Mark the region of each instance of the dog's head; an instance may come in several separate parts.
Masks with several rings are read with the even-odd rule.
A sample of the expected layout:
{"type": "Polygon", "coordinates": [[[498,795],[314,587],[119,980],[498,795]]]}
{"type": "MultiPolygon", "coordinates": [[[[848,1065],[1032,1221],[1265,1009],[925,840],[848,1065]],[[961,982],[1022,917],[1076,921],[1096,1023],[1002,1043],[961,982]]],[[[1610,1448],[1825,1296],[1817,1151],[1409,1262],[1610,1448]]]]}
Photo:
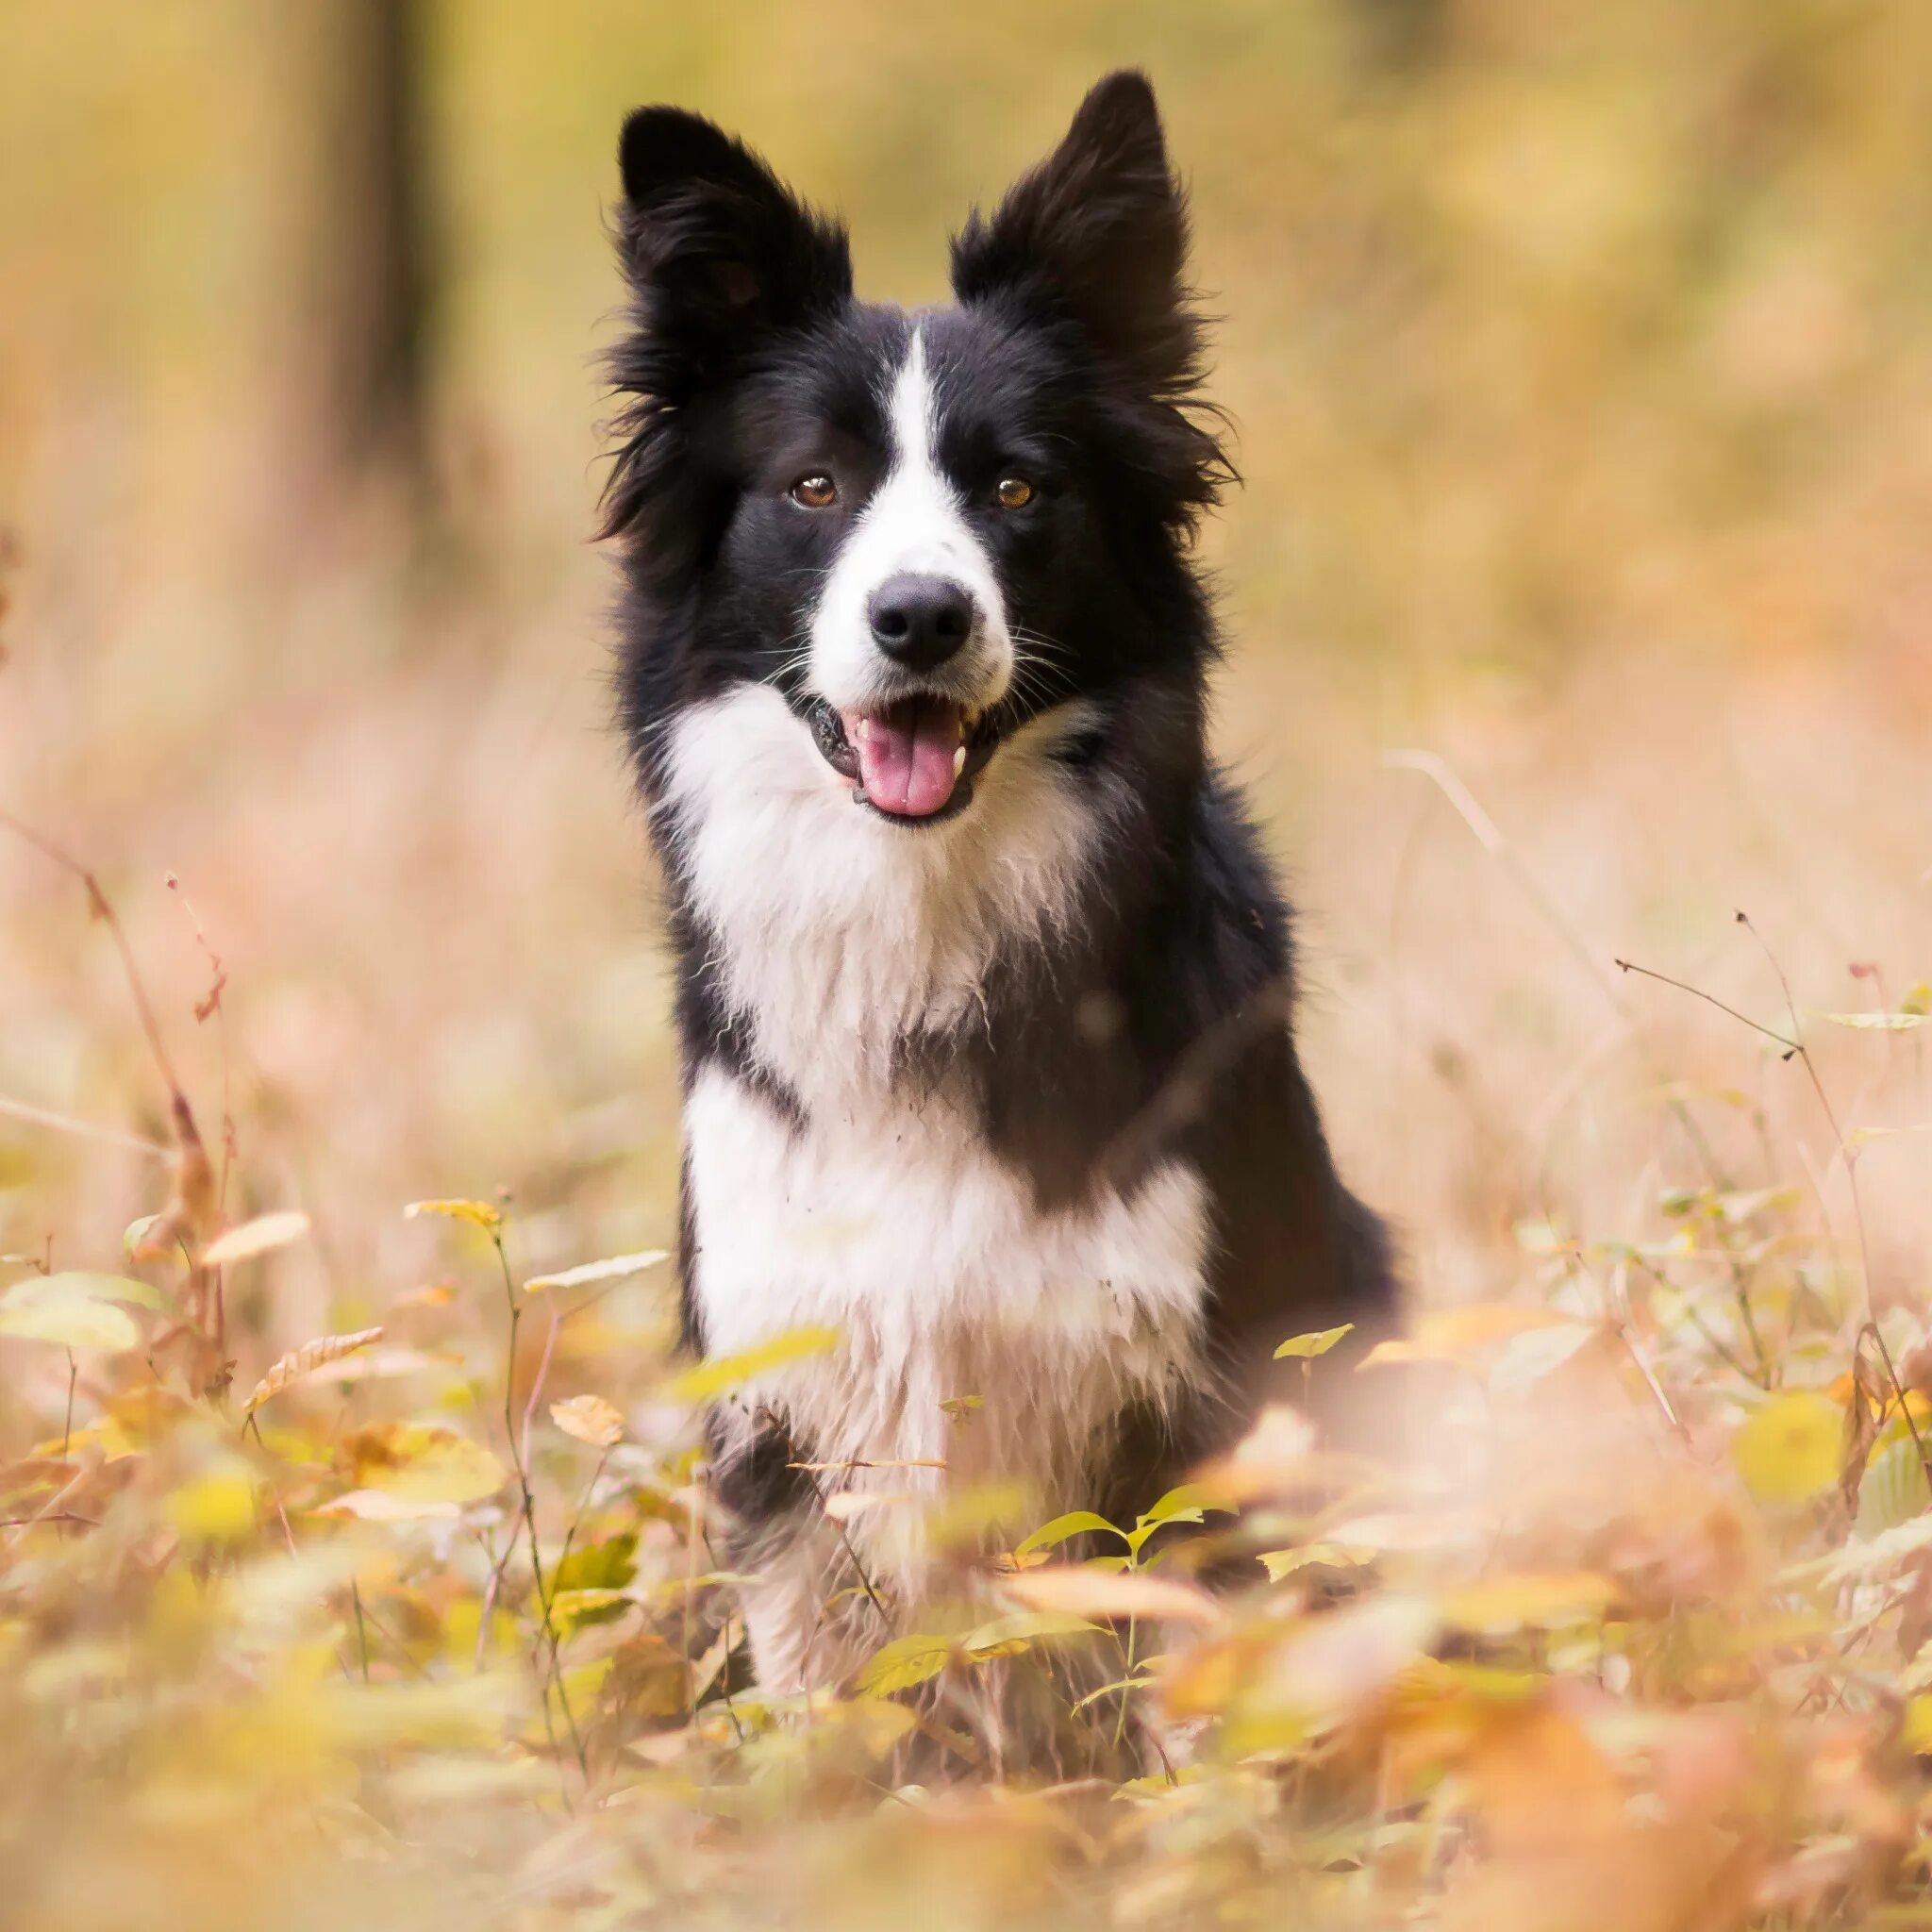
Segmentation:
{"type": "Polygon", "coordinates": [[[619,244],[636,308],[614,369],[626,403],[606,508],[643,615],[631,649],[679,654],[647,679],[660,701],[697,701],[747,679],[775,687],[839,781],[895,824],[930,824],[962,812],[1002,738],[1035,713],[1205,649],[1201,625],[1187,623],[1184,541],[1226,473],[1217,442],[1191,408],[1200,373],[1200,331],[1183,284],[1187,222],[1149,85],[1123,72],[1091,92],[1058,148],[953,242],[954,308],[914,314],[856,301],[844,231],[796,200],[758,157],[706,120],[668,107],[636,111],[624,127],[619,244]]]}

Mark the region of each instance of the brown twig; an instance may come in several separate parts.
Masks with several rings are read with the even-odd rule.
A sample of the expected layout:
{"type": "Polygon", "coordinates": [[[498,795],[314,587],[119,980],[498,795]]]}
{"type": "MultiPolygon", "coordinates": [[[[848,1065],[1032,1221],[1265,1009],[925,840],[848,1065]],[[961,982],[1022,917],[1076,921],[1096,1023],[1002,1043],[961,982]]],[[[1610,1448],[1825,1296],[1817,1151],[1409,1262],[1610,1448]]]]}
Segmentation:
{"type": "Polygon", "coordinates": [[[125,932],[93,873],[55,841],[1,808],[0,823],[80,882],[88,897],[91,912],[108,926],[120,956],[137,1013],[157,1066],[175,1106],[185,1109],[187,1103],[167,1050],[125,932]]]}
{"type": "Polygon", "coordinates": [[[1789,1059],[1803,1053],[1802,1043],[1788,1038],[1772,1027],[1755,1020],[1707,992],[1687,982],[1618,957],[1614,963],[1624,974],[1635,973],[1690,994],[1731,1017],[1784,1049],[1784,1058],[1789,1059]]]}
{"type": "MultiPolygon", "coordinates": [[[[1382,754],[1385,767],[1413,771],[1430,778],[1486,851],[1502,865],[1516,886],[1587,974],[1623,1024],[1635,1033],[1635,1020],[1614,978],[1607,973],[1586,938],[1545,891],[1456,772],[1435,753],[1392,749],[1382,754]]],[[[1672,1095],[1667,1105],[1716,1187],[1726,1190],[1733,1184],[1699,1124],[1682,1099],[1672,1095]]],[[[1662,1085],[1660,1071],[1653,1067],[1653,1072],[1662,1085]]]]}
{"type": "Polygon", "coordinates": [[[167,1160],[175,1151],[163,1143],[116,1128],[102,1126],[0,1095],[0,1113],[34,1125],[167,1160]]]}

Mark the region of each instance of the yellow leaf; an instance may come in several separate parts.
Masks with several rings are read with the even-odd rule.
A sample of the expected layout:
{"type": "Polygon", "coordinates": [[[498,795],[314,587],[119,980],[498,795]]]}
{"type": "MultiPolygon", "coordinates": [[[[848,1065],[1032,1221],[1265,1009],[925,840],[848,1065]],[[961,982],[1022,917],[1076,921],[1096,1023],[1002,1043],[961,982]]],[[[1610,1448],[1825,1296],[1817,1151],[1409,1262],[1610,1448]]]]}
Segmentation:
{"type": "Polygon", "coordinates": [[[584,1286],[628,1277],[658,1266],[670,1258],[669,1250],[651,1250],[620,1256],[585,1264],[557,1273],[533,1277],[524,1284],[526,1294],[584,1286]]]}
{"type": "Polygon", "coordinates": [[[208,1246],[201,1257],[203,1267],[229,1265],[286,1246],[308,1234],[311,1225],[308,1216],[300,1210],[282,1210],[257,1217],[225,1232],[208,1246]]]}
{"type": "Polygon", "coordinates": [[[882,1696],[924,1683],[943,1670],[952,1653],[952,1640],[933,1635],[910,1635],[889,1641],[859,1670],[854,1681],[856,1690],[867,1696],[882,1696]]]}
{"type": "Polygon", "coordinates": [[[6,1301],[76,1298],[135,1306],[157,1311],[168,1310],[172,1305],[166,1294],[145,1281],[94,1271],[65,1271],[43,1276],[31,1276],[15,1284],[2,1299],[6,1301]]]}
{"type": "Polygon", "coordinates": [[[412,1202],[404,1210],[406,1218],[435,1216],[463,1221],[494,1235],[502,1227],[502,1214],[495,1206],[482,1201],[462,1199],[434,1199],[412,1202]]]}
{"type": "Polygon", "coordinates": [[[448,1282],[438,1282],[421,1286],[399,1296],[391,1306],[391,1312],[416,1307],[434,1307],[446,1306],[455,1299],[456,1289],[448,1282]]]}
{"type": "Polygon", "coordinates": [[[491,1450],[454,1431],[438,1426],[409,1426],[392,1431],[383,1439],[384,1456],[359,1471],[367,1486],[410,1501],[459,1505],[480,1501],[495,1495],[508,1478],[508,1469],[491,1450]]]}
{"type": "Polygon", "coordinates": [[[1397,1363],[1443,1362],[1461,1364],[1533,1329],[1572,1325],[1571,1319],[1546,1309],[1506,1304],[1479,1303],[1424,1312],[1415,1320],[1408,1337],[1377,1343],[1359,1366],[1363,1368],[1397,1363]]]}
{"type": "Polygon", "coordinates": [[[625,1429],[624,1420],[617,1407],[595,1394],[581,1394],[550,1405],[550,1418],[562,1432],[582,1442],[602,1448],[613,1447],[623,1437],[625,1429]]]}
{"type": "Polygon", "coordinates": [[[0,1336],[42,1341],[63,1347],[117,1351],[132,1347],[139,1340],[139,1328],[124,1307],[73,1283],[92,1277],[59,1276],[33,1277],[14,1285],[0,1296],[0,1336]]]}
{"type": "Polygon", "coordinates": [[[1839,1479],[1844,1443],[1844,1418],[1838,1406],[1820,1393],[1800,1391],[1779,1395],[1751,1415],[1739,1430],[1733,1441],[1733,1454],[1747,1488],[1761,1502],[1789,1506],[1803,1504],[1831,1489],[1839,1479]]]}
{"type": "Polygon", "coordinates": [[[319,1337],[282,1356],[255,1387],[244,1405],[243,1415],[253,1414],[262,1405],[299,1379],[380,1340],[384,1331],[379,1325],[349,1334],[319,1337]]]}
{"type": "Polygon", "coordinates": [[[1601,1618],[1616,1594],[1608,1579],[1590,1572],[1567,1574],[1526,1574],[1474,1584],[1450,1591],[1440,1604],[1444,1622],[1472,1633],[1491,1633],[1526,1628],[1555,1627],[1601,1618]]]}
{"type": "Polygon", "coordinates": [[[831,1327],[808,1326],[789,1330],[754,1348],[737,1355],[708,1360],[674,1379],[669,1391],[675,1400],[692,1403],[707,1401],[778,1367],[829,1352],[839,1343],[839,1332],[831,1327]]]}
{"type": "Polygon", "coordinates": [[[1013,1555],[1022,1557],[1057,1547],[1075,1535],[1086,1533],[1104,1534],[1115,1540],[1116,1544],[1124,1540],[1123,1532],[1107,1519],[1091,1510],[1074,1510],[1057,1517],[1037,1528],[1016,1546],[1013,1555]]]}
{"type": "Polygon", "coordinates": [[[1106,1627],[1086,1618],[1060,1613],[1023,1612],[1005,1616],[980,1625],[961,1640],[961,1647],[970,1657],[982,1660],[1022,1653],[1038,1641],[1076,1635],[1106,1634],[1106,1627]]]}
{"type": "Polygon", "coordinates": [[[1921,1694],[1909,1698],[1906,1709],[1903,1729],[1903,1741],[1909,1752],[1916,1756],[1932,1755],[1932,1695],[1921,1694]]]}
{"type": "Polygon", "coordinates": [[[184,1536],[202,1541],[226,1542],[237,1541],[254,1531],[257,1519],[254,1480],[246,1466],[239,1464],[213,1470],[193,1477],[174,1491],[166,1499],[165,1513],[172,1525],[184,1536]]]}
{"type": "Polygon", "coordinates": [[[1274,1352],[1274,1358],[1314,1358],[1325,1354],[1354,1330],[1355,1324],[1347,1323],[1328,1329],[1303,1334],[1284,1341],[1274,1352]]]}
{"type": "Polygon", "coordinates": [[[1319,1541],[1295,1549],[1263,1552],[1257,1557],[1266,1569],[1271,1581],[1277,1581],[1305,1567],[1357,1568],[1374,1562],[1378,1553],[1374,1547],[1319,1541]]]}

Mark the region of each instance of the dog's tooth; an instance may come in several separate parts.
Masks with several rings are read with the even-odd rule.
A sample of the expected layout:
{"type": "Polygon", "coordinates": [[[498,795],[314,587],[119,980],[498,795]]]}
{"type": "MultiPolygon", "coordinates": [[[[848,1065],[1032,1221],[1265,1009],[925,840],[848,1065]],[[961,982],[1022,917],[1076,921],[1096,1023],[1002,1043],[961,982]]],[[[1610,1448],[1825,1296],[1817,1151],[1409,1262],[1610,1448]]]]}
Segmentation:
{"type": "Polygon", "coordinates": [[[954,777],[957,779],[962,772],[967,758],[967,752],[963,742],[956,748],[953,763],[954,777]]]}

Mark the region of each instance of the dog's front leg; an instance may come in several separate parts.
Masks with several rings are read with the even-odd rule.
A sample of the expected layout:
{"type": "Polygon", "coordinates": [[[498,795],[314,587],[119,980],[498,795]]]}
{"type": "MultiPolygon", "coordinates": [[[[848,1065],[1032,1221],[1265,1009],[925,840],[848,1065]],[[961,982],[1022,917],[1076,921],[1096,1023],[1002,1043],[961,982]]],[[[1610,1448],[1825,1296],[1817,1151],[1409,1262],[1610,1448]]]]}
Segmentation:
{"type": "Polygon", "coordinates": [[[722,1405],[709,1425],[714,1489],[729,1524],[724,1542],[731,1569],[745,1578],[736,1589],[758,1686],[775,1698],[845,1690],[858,1668],[892,1634],[882,1601],[858,1563],[841,1525],[827,1514],[814,1475],[794,1466],[801,1460],[777,1417],[722,1405]]]}

